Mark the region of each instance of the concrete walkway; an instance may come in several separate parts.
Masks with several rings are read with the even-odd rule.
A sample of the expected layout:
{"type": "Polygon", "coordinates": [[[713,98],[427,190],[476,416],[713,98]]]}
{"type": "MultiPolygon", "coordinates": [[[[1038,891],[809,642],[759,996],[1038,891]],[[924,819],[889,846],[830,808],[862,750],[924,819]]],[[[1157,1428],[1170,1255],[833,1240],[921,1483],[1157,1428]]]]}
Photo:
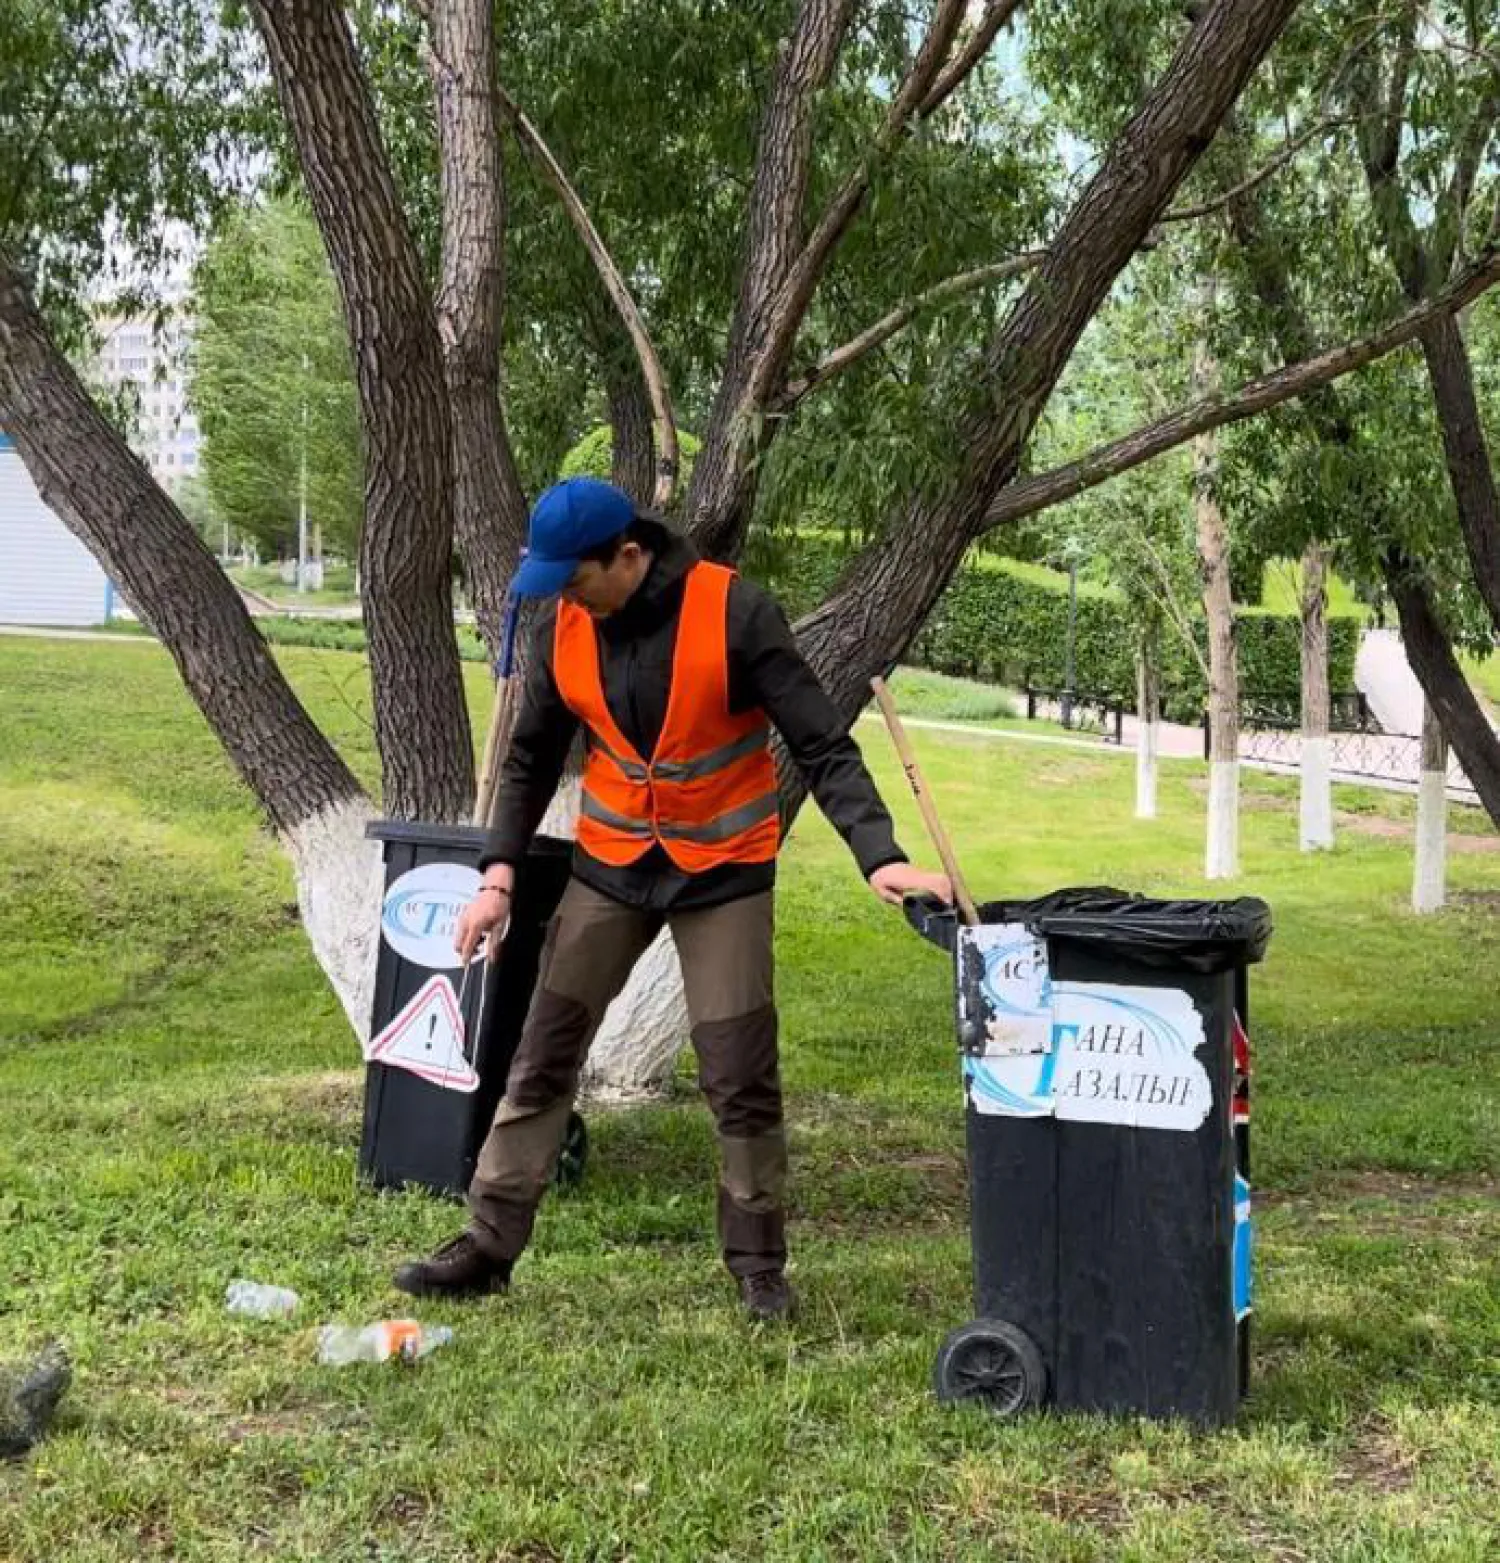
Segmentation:
{"type": "Polygon", "coordinates": [[[1410,666],[1399,635],[1393,630],[1368,629],[1362,638],[1356,660],[1355,681],[1380,727],[1388,734],[1421,735],[1424,698],[1420,684],[1410,666]]]}

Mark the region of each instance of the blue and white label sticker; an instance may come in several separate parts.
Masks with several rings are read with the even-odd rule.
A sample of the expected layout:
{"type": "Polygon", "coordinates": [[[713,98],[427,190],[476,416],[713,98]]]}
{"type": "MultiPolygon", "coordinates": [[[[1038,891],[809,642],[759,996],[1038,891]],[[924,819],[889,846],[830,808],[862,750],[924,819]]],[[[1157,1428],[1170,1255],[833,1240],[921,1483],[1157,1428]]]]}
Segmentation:
{"type": "Polygon", "coordinates": [[[474,867],[452,862],[434,862],[418,866],[397,878],[386,891],[381,918],[382,937],[401,957],[432,970],[451,970],[460,964],[453,942],[458,918],[478,890],[482,878],[474,867]]]}
{"type": "Polygon", "coordinates": [[[1243,1320],[1253,1309],[1253,1231],[1250,1186],[1242,1174],[1236,1172],[1234,1183],[1233,1265],[1232,1290],[1236,1321],[1243,1320]]]}
{"type": "Polygon", "coordinates": [[[988,1059],[1044,1054],[1050,1049],[1052,1033],[1051,984],[1045,944],[1020,923],[959,927],[957,949],[957,981],[958,1029],[966,1053],[988,1059]]]}
{"type": "Polygon", "coordinates": [[[980,1113],[1021,1117],[1054,1116],[1062,1120],[1118,1124],[1190,1132],[1200,1127],[1212,1105],[1212,1086],[1205,1068],[1195,1055],[1205,1042],[1202,1020],[1189,995],[1179,990],[1087,983],[1050,983],[1050,1040],[1045,1054],[1015,1057],[965,1056],[963,1068],[971,1102],[980,1113]]]}

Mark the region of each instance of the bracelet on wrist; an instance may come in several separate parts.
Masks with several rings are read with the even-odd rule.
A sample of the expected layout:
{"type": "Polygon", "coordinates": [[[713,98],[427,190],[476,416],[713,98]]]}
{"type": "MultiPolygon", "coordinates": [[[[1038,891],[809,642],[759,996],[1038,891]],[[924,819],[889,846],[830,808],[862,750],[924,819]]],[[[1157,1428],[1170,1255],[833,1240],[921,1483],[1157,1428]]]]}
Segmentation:
{"type": "Polygon", "coordinates": [[[510,889],[502,886],[487,884],[482,884],[476,894],[482,894],[488,892],[493,892],[507,898],[511,898],[513,893],[510,889]]]}

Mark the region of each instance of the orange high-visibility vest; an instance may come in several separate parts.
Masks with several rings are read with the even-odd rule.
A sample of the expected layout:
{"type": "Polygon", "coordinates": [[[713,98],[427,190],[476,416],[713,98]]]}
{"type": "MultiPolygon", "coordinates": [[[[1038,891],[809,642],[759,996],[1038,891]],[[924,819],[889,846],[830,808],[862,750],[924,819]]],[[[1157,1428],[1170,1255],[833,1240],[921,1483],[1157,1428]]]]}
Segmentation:
{"type": "Polygon", "coordinates": [[[586,727],[588,741],[577,842],[594,858],[616,867],[634,863],[659,843],[675,866],[691,874],[732,863],[764,863],[776,857],[780,840],[777,788],[766,717],[758,709],[738,715],[730,712],[727,634],[728,594],[734,571],[699,561],[686,575],[665,721],[653,755],[647,761],[630,744],[609,711],[603,686],[595,621],[584,609],[563,600],[557,610],[553,671],[561,697],[586,727]]]}

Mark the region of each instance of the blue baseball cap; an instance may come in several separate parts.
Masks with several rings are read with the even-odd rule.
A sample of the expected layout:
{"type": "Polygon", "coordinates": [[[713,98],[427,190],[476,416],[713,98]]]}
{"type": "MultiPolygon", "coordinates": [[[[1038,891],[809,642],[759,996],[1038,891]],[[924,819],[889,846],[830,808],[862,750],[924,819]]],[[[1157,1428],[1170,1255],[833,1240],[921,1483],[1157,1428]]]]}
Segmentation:
{"type": "Polygon", "coordinates": [[[551,486],[538,499],[530,515],[527,547],[511,588],[518,597],[541,598],[555,595],[565,587],[586,553],[626,531],[635,519],[635,504],[622,490],[595,478],[575,477],[551,486]]]}

